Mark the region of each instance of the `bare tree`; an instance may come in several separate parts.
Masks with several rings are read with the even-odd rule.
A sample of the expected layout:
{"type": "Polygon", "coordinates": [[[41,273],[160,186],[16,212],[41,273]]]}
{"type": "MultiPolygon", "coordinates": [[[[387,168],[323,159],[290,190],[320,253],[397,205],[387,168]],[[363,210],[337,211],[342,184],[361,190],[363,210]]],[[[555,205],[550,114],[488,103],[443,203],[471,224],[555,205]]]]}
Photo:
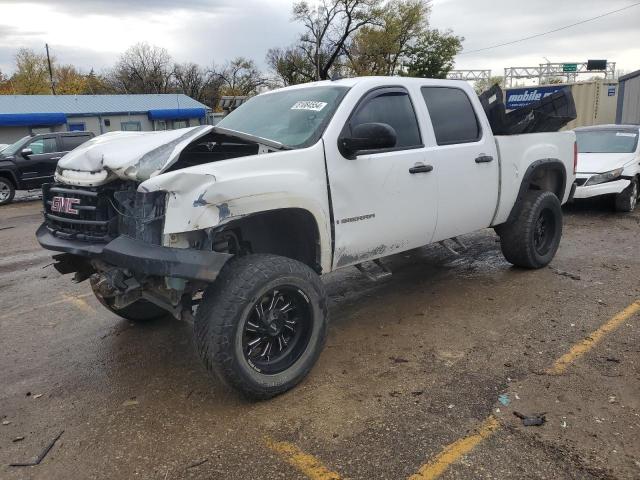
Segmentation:
{"type": "Polygon", "coordinates": [[[312,81],[316,79],[316,73],[314,65],[308,60],[303,51],[295,46],[284,48],[273,48],[268,51],[266,57],[266,62],[275,77],[275,85],[280,86],[287,86],[312,81]]]}
{"type": "Polygon", "coordinates": [[[225,95],[251,95],[257,93],[259,89],[267,84],[267,80],[257,67],[254,61],[242,57],[238,57],[229,62],[219,71],[215,73],[216,77],[221,81],[221,86],[222,90],[225,95]]]}
{"type": "Polygon", "coordinates": [[[314,67],[316,80],[328,79],[339,58],[344,54],[345,47],[354,33],[364,26],[375,24],[380,15],[381,0],[323,0],[319,6],[315,8],[311,7],[308,2],[304,1],[294,4],[293,13],[294,20],[301,22],[305,30],[299,40],[299,47],[309,61],[314,67]]]}
{"type": "Polygon", "coordinates": [[[173,74],[173,60],[166,49],[143,42],[133,45],[122,54],[115,66],[108,76],[108,81],[115,90],[124,93],[167,93],[172,87],[171,83],[173,74]]]}

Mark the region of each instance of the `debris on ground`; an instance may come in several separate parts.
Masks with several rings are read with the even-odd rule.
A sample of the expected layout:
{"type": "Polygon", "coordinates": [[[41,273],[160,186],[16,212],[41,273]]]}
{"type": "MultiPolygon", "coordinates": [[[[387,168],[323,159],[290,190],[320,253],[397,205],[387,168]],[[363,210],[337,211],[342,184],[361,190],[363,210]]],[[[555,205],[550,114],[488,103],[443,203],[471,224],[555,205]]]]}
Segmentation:
{"type": "Polygon", "coordinates": [[[498,399],[500,403],[504,406],[505,406],[509,405],[510,401],[508,394],[505,393],[498,396],[498,399]]]}
{"type": "Polygon", "coordinates": [[[542,426],[546,421],[546,412],[542,413],[529,415],[525,415],[519,412],[515,411],[512,413],[517,417],[521,419],[524,426],[542,426]]]}
{"type": "Polygon", "coordinates": [[[393,356],[388,358],[397,364],[400,363],[406,363],[410,362],[406,359],[401,357],[393,357],[393,356]]]}
{"type": "Polygon", "coordinates": [[[11,424],[12,423],[11,421],[3,420],[2,423],[3,426],[6,426],[11,424]]]}
{"type": "Polygon", "coordinates": [[[139,403],[139,402],[135,397],[131,397],[133,398],[127,400],[122,403],[122,406],[131,406],[138,405],[139,403]]]}
{"type": "Polygon", "coordinates": [[[204,459],[191,464],[185,468],[189,469],[197,467],[207,462],[208,461],[208,457],[204,459]]]}
{"type": "Polygon", "coordinates": [[[21,441],[25,439],[25,437],[23,436],[19,436],[12,439],[12,442],[16,443],[21,441]]]}
{"type": "Polygon", "coordinates": [[[43,396],[43,394],[36,394],[32,396],[33,399],[37,399],[43,396]]]}
{"type": "Polygon", "coordinates": [[[619,363],[622,361],[618,358],[614,357],[606,357],[606,361],[615,363],[619,363]]]}
{"type": "Polygon", "coordinates": [[[58,434],[47,446],[33,462],[17,463],[12,463],[8,466],[15,467],[24,467],[35,466],[41,463],[42,461],[53,447],[58,440],[64,432],[62,429],[58,434]]]}
{"type": "Polygon", "coordinates": [[[564,276],[570,278],[574,280],[581,280],[581,279],[580,275],[558,269],[550,266],[549,268],[556,274],[562,276],[564,276]]]}

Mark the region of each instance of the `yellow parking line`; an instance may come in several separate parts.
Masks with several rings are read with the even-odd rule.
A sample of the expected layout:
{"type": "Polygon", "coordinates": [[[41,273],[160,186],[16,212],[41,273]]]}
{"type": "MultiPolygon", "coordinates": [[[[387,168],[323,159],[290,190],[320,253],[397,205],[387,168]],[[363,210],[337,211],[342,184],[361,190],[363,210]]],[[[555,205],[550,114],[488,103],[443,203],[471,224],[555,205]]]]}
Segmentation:
{"type": "Polygon", "coordinates": [[[548,374],[557,375],[564,373],[568,367],[577,359],[586,353],[604,338],[604,336],[617,328],[624,322],[640,310],[640,301],[636,301],[617,314],[583,340],[575,345],[565,354],[557,360],[547,371],[548,374]]]}
{"type": "Polygon", "coordinates": [[[312,480],[340,480],[341,478],[339,474],[326,468],[317,458],[304,452],[294,445],[287,442],[278,442],[271,439],[266,439],[266,443],[269,448],[280,455],[290,464],[312,480]]]}
{"type": "Polygon", "coordinates": [[[449,466],[474,449],[477,445],[490,436],[499,428],[499,422],[495,417],[489,416],[481,425],[475,434],[460,439],[445,447],[443,451],[432,460],[421,467],[417,473],[408,478],[410,480],[431,480],[436,478],[446,471],[449,466]]]}
{"type": "Polygon", "coordinates": [[[83,299],[92,295],[91,293],[74,296],[63,295],[63,299],[54,301],[44,304],[36,305],[28,308],[24,310],[20,311],[16,309],[4,314],[0,315],[0,319],[7,318],[16,315],[20,316],[38,309],[47,308],[54,305],[65,303],[75,303],[75,300],[78,300],[83,303],[93,312],[96,311],[86,303],[83,299]]]}
{"type": "MultiPolygon", "coordinates": [[[[499,428],[499,422],[493,416],[489,416],[481,426],[476,434],[461,439],[449,445],[436,457],[428,463],[422,466],[417,474],[412,475],[408,480],[424,480],[437,478],[445,472],[448,467],[474,448],[499,428]]],[[[587,352],[603,339],[605,335],[613,331],[632,316],[640,311],[640,299],[631,304],[606,322],[582,341],[576,344],[565,354],[558,359],[546,372],[552,375],[562,374],[570,365],[587,352]]]]}

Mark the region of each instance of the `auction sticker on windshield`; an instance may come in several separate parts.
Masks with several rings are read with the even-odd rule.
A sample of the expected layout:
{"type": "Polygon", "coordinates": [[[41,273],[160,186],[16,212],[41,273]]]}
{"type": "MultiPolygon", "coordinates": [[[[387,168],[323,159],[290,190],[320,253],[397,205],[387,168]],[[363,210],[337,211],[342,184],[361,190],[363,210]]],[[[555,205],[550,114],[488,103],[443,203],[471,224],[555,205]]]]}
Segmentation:
{"type": "Polygon", "coordinates": [[[318,101],[297,101],[291,108],[291,110],[303,110],[320,111],[326,107],[327,103],[318,101]]]}
{"type": "Polygon", "coordinates": [[[636,133],[626,132],[616,132],[616,136],[629,137],[634,137],[634,139],[637,135],[636,133]]]}

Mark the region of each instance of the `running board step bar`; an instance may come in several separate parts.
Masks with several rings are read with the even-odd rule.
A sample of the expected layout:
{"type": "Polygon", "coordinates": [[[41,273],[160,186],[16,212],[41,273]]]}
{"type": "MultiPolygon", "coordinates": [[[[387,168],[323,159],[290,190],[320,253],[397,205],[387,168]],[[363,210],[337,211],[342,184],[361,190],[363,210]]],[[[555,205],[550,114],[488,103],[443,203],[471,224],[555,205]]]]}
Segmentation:
{"type": "Polygon", "coordinates": [[[392,273],[378,258],[372,261],[378,268],[379,266],[379,271],[372,271],[369,269],[365,268],[363,263],[356,264],[355,267],[370,280],[376,282],[384,279],[390,277],[392,273]]]}
{"type": "MultiPolygon", "coordinates": [[[[457,237],[452,237],[450,240],[454,242],[460,249],[460,251],[465,251],[469,248],[457,237]]],[[[440,245],[455,255],[460,255],[460,252],[456,250],[450,246],[446,244],[446,240],[443,240],[437,243],[441,244],[440,245]]]]}

